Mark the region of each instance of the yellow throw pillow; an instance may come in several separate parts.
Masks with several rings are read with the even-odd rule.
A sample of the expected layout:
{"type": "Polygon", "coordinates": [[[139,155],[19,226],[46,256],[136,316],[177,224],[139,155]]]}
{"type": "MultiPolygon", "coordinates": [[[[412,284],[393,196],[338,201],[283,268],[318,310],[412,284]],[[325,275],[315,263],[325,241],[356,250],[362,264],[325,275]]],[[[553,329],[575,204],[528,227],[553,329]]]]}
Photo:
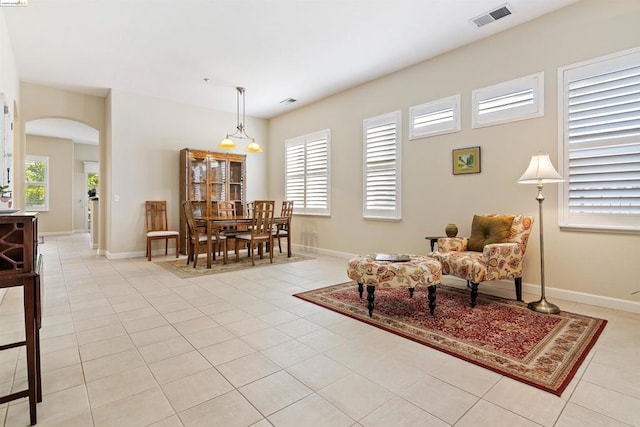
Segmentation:
{"type": "Polygon", "coordinates": [[[474,215],[472,224],[471,235],[468,242],[468,250],[482,252],[485,245],[493,243],[503,243],[507,241],[514,217],[513,215],[484,216],[474,215]]]}

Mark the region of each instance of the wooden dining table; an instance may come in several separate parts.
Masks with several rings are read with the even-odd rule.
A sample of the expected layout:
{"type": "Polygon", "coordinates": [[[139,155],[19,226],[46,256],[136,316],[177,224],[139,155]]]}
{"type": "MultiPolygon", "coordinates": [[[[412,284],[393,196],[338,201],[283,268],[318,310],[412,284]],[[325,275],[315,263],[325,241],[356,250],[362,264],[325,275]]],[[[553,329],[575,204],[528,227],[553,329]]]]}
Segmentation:
{"type": "MultiPolygon", "coordinates": [[[[249,227],[255,223],[255,219],[253,217],[243,216],[236,216],[232,217],[215,215],[213,216],[202,216],[194,218],[197,222],[206,223],[207,235],[207,268],[211,268],[212,264],[213,245],[212,238],[215,229],[219,230],[224,227],[233,227],[244,226],[249,227]]],[[[287,243],[288,257],[291,257],[291,242],[290,238],[291,234],[290,225],[290,217],[286,216],[277,216],[273,218],[273,225],[283,224],[287,225],[289,231],[287,234],[287,243]]],[[[273,250],[273,248],[269,248],[269,250],[273,250]]]]}

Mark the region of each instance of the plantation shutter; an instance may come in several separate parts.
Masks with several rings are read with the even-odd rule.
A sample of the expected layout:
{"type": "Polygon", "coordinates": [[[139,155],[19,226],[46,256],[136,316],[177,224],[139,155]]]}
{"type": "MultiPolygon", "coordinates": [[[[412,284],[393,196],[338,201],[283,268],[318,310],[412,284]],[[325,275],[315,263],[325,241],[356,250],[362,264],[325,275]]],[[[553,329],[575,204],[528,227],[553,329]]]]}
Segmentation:
{"type": "Polygon", "coordinates": [[[400,111],[365,120],[364,125],[364,189],[363,214],[365,218],[392,219],[401,219],[400,202],[400,111]]]}
{"type": "Polygon", "coordinates": [[[445,98],[439,100],[416,106],[410,107],[409,111],[410,131],[409,139],[415,139],[460,131],[460,116],[459,112],[460,104],[460,95],[456,95],[451,97],[445,98]]]}
{"type": "Polygon", "coordinates": [[[564,159],[566,181],[563,193],[564,214],[561,219],[565,225],[588,226],[602,228],[640,229],[640,51],[594,61],[587,65],[565,69],[561,75],[565,92],[564,119],[564,159]]]}
{"type": "Polygon", "coordinates": [[[307,214],[330,215],[330,209],[329,202],[330,198],[329,177],[329,148],[330,132],[327,130],[286,141],[285,158],[286,167],[285,180],[285,198],[294,202],[294,213],[299,214],[307,214]]]}

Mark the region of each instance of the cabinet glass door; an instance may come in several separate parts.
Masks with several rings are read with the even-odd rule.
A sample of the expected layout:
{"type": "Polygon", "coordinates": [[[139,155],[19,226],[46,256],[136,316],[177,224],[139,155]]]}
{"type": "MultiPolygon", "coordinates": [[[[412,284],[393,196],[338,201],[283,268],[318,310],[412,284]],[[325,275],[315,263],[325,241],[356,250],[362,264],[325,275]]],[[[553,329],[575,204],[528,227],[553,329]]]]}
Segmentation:
{"type": "Polygon", "coordinates": [[[211,157],[209,160],[210,174],[210,201],[226,200],[226,175],[227,177],[226,162],[211,157]]]}

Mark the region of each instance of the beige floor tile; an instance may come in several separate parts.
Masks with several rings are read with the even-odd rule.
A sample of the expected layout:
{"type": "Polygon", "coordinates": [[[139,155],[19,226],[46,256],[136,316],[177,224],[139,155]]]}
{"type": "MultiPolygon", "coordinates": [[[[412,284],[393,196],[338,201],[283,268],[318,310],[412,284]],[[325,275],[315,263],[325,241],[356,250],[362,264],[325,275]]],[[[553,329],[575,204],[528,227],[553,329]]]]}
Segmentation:
{"type": "Polygon", "coordinates": [[[83,345],[104,340],[121,336],[126,335],[126,332],[121,323],[118,322],[114,324],[93,329],[84,330],[76,332],[78,344],[83,345]]]}
{"type": "Polygon", "coordinates": [[[156,387],[157,384],[147,365],[137,368],[125,371],[87,383],[87,389],[89,396],[89,400],[92,408],[97,408],[107,404],[156,387]]]}
{"type": "Polygon", "coordinates": [[[174,415],[154,423],[150,424],[149,427],[183,427],[182,423],[177,415],[174,415]]]}
{"type": "Polygon", "coordinates": [[[148,425],[166,418],[173,415],[174,411],[159,388],[154,388],[118,401],[93,409],[94,421],[96,427],[122,427],[148,425]]]}
{"type": "Polygon", "coordinates": [[[129,336],[126,335],[117,337],[79,346],[81,356],[83,361],[91,360],[128,350],[133,349],[134,345],[129,336]]]}
{"type": "Polygon", "coordinates": [[[316,356],[292,366],[288,367],[287,371],[313,390],[318,391],[343,378],[352,373],[351,370],[324,355],[320,354],[316,356]]]}
{"type": "Polygon", "coordinates": [[[176,411],[180,412],[195,406],[226,393],[234,389],[232,385],[214,368],[212,368],[166,384],[162,386],[163,391],[176,411]]]}
{"type": "MultiPolygon", "coordinates": [[[[43,401],[37,405],[37,426],[43,426],[70,427],[84,427],[92,425],[92,419],[86,389],[84,385],[80,385],[47,395],[43,401]]],[[[29,425],[29,409],[27,401],[16,404],[9,405],[5,425],[7,427],[23,427],[29,425]]]]}
{"type": "Polygon", "coordinates": [[[98,316],[91,318],[86,318],[78,319],[74,320],[74,325],[77,332],[90,330],[104,327],[115,324],[118,325],[120,324],[120,320],[118,316],[114,313],[109,313],[109,314],[98,316]]]}
{"type": "Polygon", "coordinates": [[[212,364],[216,366],[239,358],[256,352],[256,351],[241,339],[237,338],[199,349],[200,353],[212,364]]]}
{"type": "Polygon", "coordinates": [[[49,338],[40,340],[41,346],[41,354],[46,354],[55,351],[79,346],[78,345],[77,337],[75,333],[64,335],[57,337],[49,338]]]}
{"type": "MultiPolygon", "coordinates": [[[[70,347],[64,349],[55,351],[45,354],[41,354],[41,368],[43,373],[49,371],[58,369],[80,363],[80,357],[77,347],[70,347]]],[[[25,358],[21,358],[21,362],[25,360],[25,358]]]]}
{"type": "Polygon", "coordinates": [[[554,427],[581,427],[590,426],[613,427],[627,427],[630,425],[619,421],[570,402],[566,406],[559,418],[554,427]]]}
{"type": "Polygon", "coordinates": [[[431,376],[438,378],[447,383],[453,385],[477,396],[481,397],[501,379],[502,375],[476,366],[468,362],[452,357],[440,364],[434,369],[429,372],[431,376]]]}
{"type": "Polygon", "coordinates": [[[216,366],[218,370],[226,379],[232,383],[234,387],[240,387],[249,383],[265,377],[279,371],[281,368],[269,359],[259,353],[253,353],[226,363],[222,364],[216,366]]]}
{"type": "MultiPolygon", "coordinates": [[[[290,336],[273,327],[269,327],[269,328],[250,333],[242,336],[242,340],[244,341],[257,350],[264,350],[274,346],[288,341],[292,339],[290,336]]],[[[225,328],[229,326],[228,324],[225,328]]]]}
{"type": "Polygon", "coordinates": [[[264,418],[239,392],[235,390],[213,399],[180,413],[179,415],[185,427],[209,427],[214,426],[237,427],[244,427],[252,424],[264,418]]]}
{"type": "Polygon", "coordinates": [[[180,336],[179,332],[171,325],[167,325],[159,327],[134,333],[130,335],[132,340],[137,347],[141,347],[152,344],[164,341],[173,338],[180,336]]]}
{"type": "Polygon", "coordinates": [[[456,427],[496,426],[513,427],[535,427],[540,425],[536,423],[498,406],[484,400],[481,400],[475,405],[456,423],[456,427]]]}
{"type": "Polygon", "coordinates": [[[246,312],[235,308],[233,309],[209,315],[213,320],[222,325],[225,325],[231,323],[236,322],[247,319],[253,317],[252,315],[246,312]]]}
{"type": "Polygon", "coordinates": [[[191,352],[172,357],[149,365],[158,382],[163,385],[168,383],[195,373],[210,369],[212,366],[201,354],[196,351],[191,352]]]}
{"type": "Polygon", "coordinates": [[[170,323],[163,316],[159,314],[155,314],[150,316],[137,319],[123,321],[123,325],[127,332],[127,333],[131,334],[157,328],[168,325],[170,323]]]}
{"type": "Polygon", "coordinates": [[[281,409],[311,394],[313,391],[285,371],[280,371],[266,377],[239,388],[240,393],[254,406],[264,415],[268,416],[281,409]]]}
{"type": "Polygon", "coordinates": [[[168,322],[173,324],[193,319],[200,318],[204,316],[204,314],[196,308],[191,307],[186,309],[172,312],[164,314],[164,316],[168,322]]]}
{"type": "Polygon", "coordinates": [[[631,425],[640,425],[640,400],[628,395],[624,395],[618,392],[604,388],[600,386],[583,381],[576,388],[575,393],[570,397],[570,402],[592,410],[606,416],[631,425]]]}
{"type": "Polygon", "coordinates": [[[296,320],[301,318],[298,316],[283,310],[275,311],[260,315],[257,316],[257,318],[273,326],[279,325],[285,323],[296,320]]]}
{"type": "Polygon", "coordinates": [[[216,344],[236,338],[234,335],[222,326],[218,326],[216,327],[185,335],[185,337],[195,348],[199,349],[216,344]]]}
{"type": "Polygon", "coordinates": [[[234,322],[224,323],[225,328],[237,336],[242,336],[266,329],[271,326],[267,323],[254,317],[250,317],[234,322]]]}
{"type": "Polygon", "coordinates": [[[175,356],[193,351],[195,349],[182,335],[171,339],[144,346],[139,348],[139,352],[147,363],[154,363],[175,356]]]}
{"type": "Polygon", "coordinates": [[[318,330],[322,327],[306,319],[297,319],[292,321],[278,325],[277,328],[281,331],[290,336],[297,338],[309,334],[318,330]]]}
{"type": "Polygon", "coordinates": [[[159,314],[155,308],[151,307],[147,307],[145,308],[139,309],[123,312],[117,313],[118,316],[123,323],[141,319],[154,316],[159,314]]]}
{"type": "Polygon", "coordinates": [[[131,369],[140,367],[146,364],[136,349],[130,349],[122,352],[82,362],[85,377],[87,382],[94,381],[98,379],[120,373],[131,369]]]}
{"type": "Polygon", "coordinates": [[[503,377],[484,397],[484,399],[501,407],[511,411],[523,417],[543,425],[553,425],[566,403],[563,399],[552,394],[516,381],[509,378],[503,377]]]}
{"type": "Polygon", "coordinates": [[[448,423],[453,424],[463,416],[480,398],[435,378],[427,376],[423,376],[419,381],[404,391],[400,393],[401,397],[448,423]]]}
{"type": "Polygon", "coordinates": [[[301,425],[303,419],[306,426],[348,427],[353,425],[354,420],[321,397],[316,394],[312,394],[279,411],[268,417],[269,421],[274,425],[280,427],[297,427],[301,425]]]}
{"type": "Polygon", "coordinates": [[[320,390],[318,394],[355,420],[361,419],[394,397],[393,393],[356,374],[350,374],[320,390]]]}
{"type": "Polygon", "coordinates": [[[264,350],[262,353],[280,366],[285,368],[309,359],[318,354],[315,350],[296,340],[291,340],[264,350]]]}
{"type": "Polygon", "coordinates": [[[631,365],[613,366],[599,363],[592,361],[589,365],[582,377],[583,380],[591,383],[596,384],[611,390],[640,399],[640,370],[636,367],[637,363],[635,360],[631,365]]]}
{"type": "Polygon", "coordinates": [[[346,343],[346,339],[333,332],[326,329],[320,329],[298,338],[297,340],[319,352],[323,352],[342,345],[342,344],[346,343]]]}
{"type": "MultiPolygon", "coordinates": [[[[360,420],[359,424],[365,427],[374,427],[399,426],[408,427],[417,426],[447,427],[448,424],[405,400],[399,397],[395,397],[381,406],[369,415],[360,420]]],[[[480,424],[477,426],[484,426],[480,424]]]]}
{"type": "Polygon", "coordinates": [[[215,321],[199,312],[200,316],[188,320],[177,322],[173,322],[174,327],[183,335],[189,334],[219,326],[215,321]]]}

